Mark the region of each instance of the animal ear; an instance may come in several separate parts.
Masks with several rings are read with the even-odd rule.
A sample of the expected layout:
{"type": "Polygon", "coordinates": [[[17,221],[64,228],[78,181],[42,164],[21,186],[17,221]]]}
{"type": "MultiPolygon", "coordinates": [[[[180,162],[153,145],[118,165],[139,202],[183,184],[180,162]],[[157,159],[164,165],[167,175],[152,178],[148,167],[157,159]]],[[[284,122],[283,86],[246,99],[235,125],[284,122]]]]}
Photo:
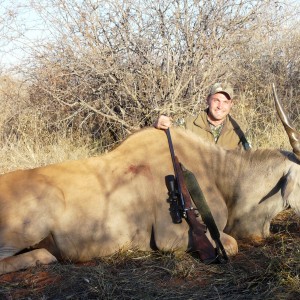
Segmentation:
{"type": "Polygon", "coordinates": [[[299,166],[296,167],[298,168],[291,168],[285,177],[285,180],[282,187],[281,194],[282,192],[282,197],[284,201],[284,205],[285,207],[289,206],[293,209],[294,209],[297,214],[300,214],[300,203],[299,199],[300,189],[300,184],[299,180],[300,176],[299,166]]]}

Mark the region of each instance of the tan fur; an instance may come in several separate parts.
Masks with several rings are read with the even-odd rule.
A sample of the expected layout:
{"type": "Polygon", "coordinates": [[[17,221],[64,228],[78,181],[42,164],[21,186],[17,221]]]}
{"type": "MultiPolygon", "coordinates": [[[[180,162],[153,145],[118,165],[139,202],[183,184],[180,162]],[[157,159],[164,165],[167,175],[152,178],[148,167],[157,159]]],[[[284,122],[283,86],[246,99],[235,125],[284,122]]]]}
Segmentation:
{"type": "MultiPolygon", "coordinates": [[[[106,155],[79,161],[71,161],[29,170],[17,171],[0,176],[0,274],[17,270],[41,263],[49,263],[59,259],[67,259],[75,261],[85,261],[93,258],[111,254],[121,249],[136,247],[142,250],[150,250],[151,230],[154,229],[155,245],[162,250],[175,250],[186,251],[188,244],[188,227],[185,221],[181,224],[173,224],[170,217],[167,190],[165,183],[165,175],[174,174],[166,136],[163,131],[150,128],[133,134],[114,150],[106,155]],[[13,256],[24,249],[36,249],[43,248],[37,252],[31,251],[13,256]]],[[[299,190],[299,166],[279,151],[243,153],[236,151],[227,151],[202,141],[197,136],[179,129],[171,131],[176,154],[185,167],[194,172],[205,195],[221,234],[221,240],[229,255],[237,254],[237,241],[229,233],[236,237],[245,236],[264,236],[268,234],[270,221],[279,212],[285,208],[290,199],[296,204],[294,189],[299,190]],[[284,175],[289,176],[293,175],[293,180],[282,181],[282,185],[275,193],[268,195],[284,175]],[[284,204],[281,193],[284,183],[289,194],[284,204]],[[264,161],[259,158],[265,156],[264,161]],[[226,226],[226,233],[222,232],[226,226]]]]}

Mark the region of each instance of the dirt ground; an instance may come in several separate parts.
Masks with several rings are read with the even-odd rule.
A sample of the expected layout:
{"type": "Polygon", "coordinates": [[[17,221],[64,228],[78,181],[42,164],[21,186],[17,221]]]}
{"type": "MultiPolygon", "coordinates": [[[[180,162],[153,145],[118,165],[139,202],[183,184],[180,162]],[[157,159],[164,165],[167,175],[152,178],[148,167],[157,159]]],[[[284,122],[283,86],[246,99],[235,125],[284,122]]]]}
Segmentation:
{"type": "Polygon", "coordinates": [[[271,225],[272,235],[267,239],[260,241],[239,241],[240,252],[226,264],[212,265],[205,265],[195,258],[187,254],[159,253],[149,253],[134,251],[120,252],[111,257],[80,264],[75,264],[70,262],[58,263],[46,266],[40,266],[26,270],[0,276],[0,299],[143,299],[244,299],[300,299],[300,219],[294,215],[290,210],[278,216],[271,225]]]}

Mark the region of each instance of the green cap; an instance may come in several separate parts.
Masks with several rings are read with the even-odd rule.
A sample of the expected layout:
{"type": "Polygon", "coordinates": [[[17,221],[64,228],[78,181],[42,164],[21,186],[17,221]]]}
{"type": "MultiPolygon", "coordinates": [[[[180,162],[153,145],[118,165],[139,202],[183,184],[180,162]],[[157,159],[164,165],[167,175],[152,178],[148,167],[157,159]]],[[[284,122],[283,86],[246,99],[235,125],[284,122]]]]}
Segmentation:
{"type": "Polygon", "coordinates": [[[231,86],[227,83],[216,83],[214,84],[213,84],[210,90],[209,96],[219,93],[225,93],[231,100],[233,97],[233,90],[231,86]]]}

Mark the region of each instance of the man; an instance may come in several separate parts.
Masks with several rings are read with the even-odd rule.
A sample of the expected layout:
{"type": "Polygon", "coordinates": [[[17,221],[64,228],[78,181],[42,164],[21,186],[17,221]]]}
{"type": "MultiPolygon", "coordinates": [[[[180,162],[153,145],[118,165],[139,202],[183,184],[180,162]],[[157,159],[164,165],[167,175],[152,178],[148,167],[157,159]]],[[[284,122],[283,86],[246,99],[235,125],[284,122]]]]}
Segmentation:
{"type": "MultiPolygon", "coordinates": [[[[243,132],[238,124],[229,114],[233,104],[233,91],[230,85],[225,83],[215,83],[211,88],[207,100],[208,108],[200,112],[197,116],[187,117],[184,121],[185,128],[190,130],[201,136],[207,140],[213,142],[226,149],[234,149],[239,147],[247,150],[251,148],[243,132]]],[[[166,129],[172,125],[172,119],[167,116],[161,115],[155,123],[154,126],[159,129],[166,129]]]]}

